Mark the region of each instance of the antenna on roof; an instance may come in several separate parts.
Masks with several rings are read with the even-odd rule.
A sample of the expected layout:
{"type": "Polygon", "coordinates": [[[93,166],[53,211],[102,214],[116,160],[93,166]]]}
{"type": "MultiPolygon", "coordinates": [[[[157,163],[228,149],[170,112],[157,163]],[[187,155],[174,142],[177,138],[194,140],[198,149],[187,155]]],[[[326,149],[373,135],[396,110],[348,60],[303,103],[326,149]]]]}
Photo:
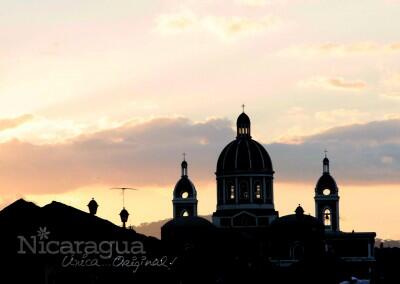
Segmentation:
{"type": "Polygon", "coordinates": [[[110,188],[111,190],[118,189],[122,191],[122,196],[123,208],[125,208],[124,204],[125,200],[125,190],[138,190],[134,188],[124,187],[116,187],[114,188],[110,188]]]}

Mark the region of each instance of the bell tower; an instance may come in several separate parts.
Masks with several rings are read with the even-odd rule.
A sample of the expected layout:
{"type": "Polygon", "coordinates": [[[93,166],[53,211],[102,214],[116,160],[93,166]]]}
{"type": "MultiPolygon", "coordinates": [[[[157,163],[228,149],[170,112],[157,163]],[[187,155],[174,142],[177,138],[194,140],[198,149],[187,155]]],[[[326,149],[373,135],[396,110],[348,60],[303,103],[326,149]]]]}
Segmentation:
{"type": "Polygon", "coordinates": [[[184,155],[184,159],[181,164],[181,178],[177,183],[174,189],[173,196],[173,218],[188,217],[197,216],[197,193],[195,187],[191,181],[188,176],[188,164],[185,159],[186,154],[182,154],[184,155]]]}
{"type": "Polygon", "coordinates": [[[323,174],[319,179],[316,185],[315,192],[315,213],[316,217],[320,222],[324,224],[326,231],[331,231],[335,232],[339,231],[339,201],[338,188],[335,180],[330,174],[330,169],[329,160],[327,157],[327,152],[325,149],[325,156],[323,160],[323,174]]]}

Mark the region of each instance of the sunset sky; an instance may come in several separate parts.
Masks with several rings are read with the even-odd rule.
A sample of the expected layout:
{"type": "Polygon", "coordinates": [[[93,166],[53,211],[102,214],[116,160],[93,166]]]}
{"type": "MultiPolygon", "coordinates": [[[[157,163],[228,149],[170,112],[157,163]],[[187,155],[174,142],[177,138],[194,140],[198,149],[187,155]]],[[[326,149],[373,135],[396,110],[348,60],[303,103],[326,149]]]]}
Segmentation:
{"type": "Polygon", "coordinates": [[[215,209],[215,169],[218,156],[223,147],[235,137],[235,122],[243,103],[252,121],[252,137],[264,144],[271,157],[275,171],[275,206],[281,215],[290,214],[300,202],[307,213],[314,214],[314,186],[322,171],[323,150],[327,147],[333,175],[339,187],[342,230],[376,231],[380,238],[400,239],[400,0],[218,0],[148,1],[132,0],[39,1],[2,0],[0,11],[0,209],[21,197],[41,205],[56,200],[87,211],[87,204],[93,196],[100,206],[97,214],[118,224],[122,201],[120,192],[109,190],[110,187],[131,186],[141,190],[126,193],[126,207],[131,215],[128,223],[135,225],[172,217],[172,190],[180,175],[181,153],[186,151],[190,176],[198,191],[200,214],[211,214],[215,209]]]}

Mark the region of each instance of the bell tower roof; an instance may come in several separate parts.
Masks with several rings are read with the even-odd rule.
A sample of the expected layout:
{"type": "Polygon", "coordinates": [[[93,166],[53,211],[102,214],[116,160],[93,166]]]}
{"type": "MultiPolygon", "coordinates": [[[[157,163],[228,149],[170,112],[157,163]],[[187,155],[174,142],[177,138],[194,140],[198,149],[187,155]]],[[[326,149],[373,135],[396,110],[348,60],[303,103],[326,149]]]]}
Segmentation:
{"type": "Polygon", "coordinates": [[[330,162],[328,158],[327,157],[327,150],[324,151],[325,155],[325,156],[322,162],[323,162],[323,172],[316,185],[316,193],[319,194],[323,194],[324,189],[329,189],[332,193],[336,194],[338,192],[338,188],[335,179],[331,176],[330,171],[330,162]]]}
{"type": "Polygon", "coordinates": [[[184,159],[181,164],[181,177],[176,184],[174,190],[174,196],[175,200],[176,198],[180,199],[181,198],[183,193],[187,193],[189,198],[196,198],[197,193],[194,185],[191,181],[188,176],[188,164],[186,160],[185,159],[186,154],[184,152],[184,159]]]}
{"type": "Polygon", "coordinates": [[[189,179],[187,170],[188,168],[188,164],[185,158],[187,154],[183,153],[183,160],[181,164],[181,170],[182,172],[181,177],[176,184],[173,193],[173,201],[172,199],[173,207],[173,215],[174,219],[182,217],[192,217],[197,216],[197,192],[194,185],[190,179],[189,179]]]}

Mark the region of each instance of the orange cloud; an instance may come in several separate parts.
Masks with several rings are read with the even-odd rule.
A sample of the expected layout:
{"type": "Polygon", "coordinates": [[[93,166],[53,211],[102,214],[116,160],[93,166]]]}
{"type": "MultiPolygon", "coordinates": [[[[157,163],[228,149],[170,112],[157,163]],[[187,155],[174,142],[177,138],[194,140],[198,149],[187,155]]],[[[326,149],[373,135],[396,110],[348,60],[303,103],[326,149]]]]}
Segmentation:
{"type": "Polygon", "coordinates": [[[260,18],[241,17],[237,16],[232,17],[216,16],[202,16],[204,17],[196,16],[192,11],[185,11],[176,13],[159,15],[156,20],[156,29],[163,34],[176,34],[195,30],[208,32],[216,35],[223,40],[235,38],[246,35],[252,35],[264,32],[265,31],[273,26],[278,22],[277,18],[271,16],[267,16],[260,18]]]}
{"type": "Polygon", "coordinates": [[[339,108],[341,109],[336,109],[328,111],[324,111],[316,112],[315,114],[315,118],[320,121],[323,122],[335,123],[341,125],[346,125],[355,123],[359,123],[368,121],[370,118],[370,114],[367,112],[363,112],[357,109],[349,109],[339,108]]]}
{"type": "Polygon", "coordinates": [[[392,99],[400,99],[400,73],[393,73],[389,75],[382,82],[382,86],[383,92],[380,94],[384,97],[392,99]]]}
{"type": "Polygon", "coordinates": [[[270,28],[278,22],[276,18],[271,16],[264,17],[260,19],[256,19],[239,17],[219,17],[211,16],[204,19],[204,26],[211,32],[217,35],[221,38],[226,39],[233,38],[241,36],[261,33],[265,31],[270,28]]]}
{"type": "Polygon", "coordinates": [[[180,13],[168,14],[164,14],[159,16],[156,20],[157,30],[163,34],[174,34],[183,32],[188,31],[194,28],[198,24],[198,20],[196,16],[192,12],[188,11],[178,12],[180,13]]]}
{"type": "Polygon", "coordinates": [[[314,87],[330,89],[344,90],[355,91],[359,91],[364,89],[367,87],[367,83],[363,81],[359,80],[346,80],[340,77],[314,77],[307,80],[302,81],[301,80],[300,85],[306,87],[314,87]]]}
{"type": "Polygon", "coordinates": [[[14,118],[0,119],[0,131],[15,128],[33,119],[33,115],[27,114],[14,118]]]}
{"type": "Polygon", "coordinates": [[[311,45],[292,46],[284,49],[279,52],[280,55],[298,56],[301,57],[307,56],[328,55],[337,56],[356,55],[379,54],[387,54],[396,53],[400,52],[400,42],[398,42],[383,44],[372,42],[354,42],[346,44],[334,43],[323,43],[311,45]]]}

